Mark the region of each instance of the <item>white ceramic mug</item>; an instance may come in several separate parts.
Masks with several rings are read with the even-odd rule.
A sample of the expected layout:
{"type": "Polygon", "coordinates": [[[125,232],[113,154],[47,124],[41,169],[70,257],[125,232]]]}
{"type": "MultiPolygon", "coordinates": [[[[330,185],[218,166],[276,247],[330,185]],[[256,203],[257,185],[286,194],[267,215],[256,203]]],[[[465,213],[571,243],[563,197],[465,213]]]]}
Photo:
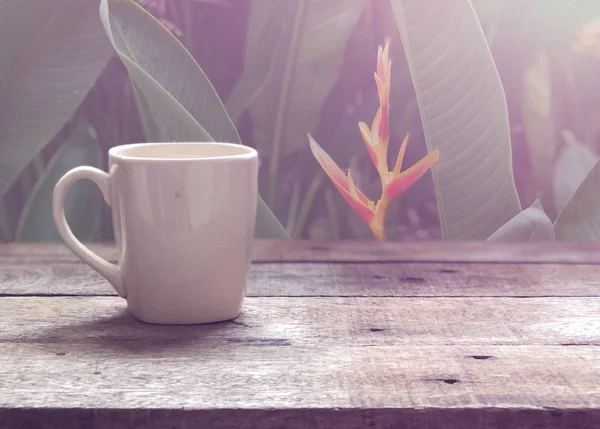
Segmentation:
{"type": "Polygon", "coordinates": [[[110,282],[121,297],[126,298],[130,312],[140,321],[163,324],[191,324],[217,322],[232,319],[239,315],[244,297],[254,232],[257,200],[258,156],[254,149],[239,144],[212,143],[152,143],[117,146],[109,150],[109,173],[90,167],[78,167],[65,174],[56,185],[53,198],[53,214],[56,225],[63,240],[73,252],[110,282]],[[100,188],[106,202],[111,206],[115,235],[120,254],[118,264],[109,263],[84,246],[72,233],[64,215],[64,198],[70,186],[79,179],[90,179],[100,188]]]}

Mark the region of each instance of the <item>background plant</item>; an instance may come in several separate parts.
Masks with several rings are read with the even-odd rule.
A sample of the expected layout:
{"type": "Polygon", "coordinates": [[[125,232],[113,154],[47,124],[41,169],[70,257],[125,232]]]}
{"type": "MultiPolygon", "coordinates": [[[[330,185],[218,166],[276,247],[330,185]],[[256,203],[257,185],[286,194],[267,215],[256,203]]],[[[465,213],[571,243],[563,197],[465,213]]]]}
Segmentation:
{"type": "Polygon", "coordinates": [[[364,121],[357,124],[363,139],[371,160],[379,175],[381,183],[381,197],[376,201],[369,200],[355,184],[350,170],[345,174],[309,134],[309,140],[311,151],[316,159],[342,196],[369,227],[377,240],[385,240],[385,216],[390,203],[407,190],[423,176],[439,158],[439,151],[435,150],[408,169],[401,171],[408,142],[407,135],[401,145],[392,170],[388,165],[388,156],[390,117],[389,119],[391,80],[391,60],[389,56],[389,42],[383,47],[379,47],[376,70],[374,74],[380,104],[370,127],[364,121]]]}
{"type": "MultiPolygon", "coordinates": [[[[493,101],[505,98],[510,123],[500,123],[491,136],[505,142],[492,147],[490,135],[481,134],[481,142],[464,138],[477,126],[457,114],[456,128],[446,128],[435,121],[438,112],[420,106],[418,96],[432,83],[456,72],[456,61],[444,55],[450,46],[469,46],[472,41],[451,32],[457,24],[476,30],[477,21],[440,21],[435,24],[452,37],[441,47],[433,34],[416,34],[418,21],[434,19],[418,6],[425,3],[441,17],[455,17],[446,1],[312,0],[237,0],[233,1],[147,0],[139,2],[165,24],[193,55],[223,102],[243,142],[258,148],[261,154],[261,190],[272,210],[292,236],[320,238],[369,238],[370,231],[326,182],[305,141],[309,132],[340,165],[350,166],[356,183],[370,199],[378,195],[380,183],[355,126],[373,115],[379,101],[372,79],[372,57],[378,46],[389,36],[395,63],[391,98],[390,151],[396,153],[406,132],[412,135],[405,162],[412,165],[430,149],[440,149],[442,155],[432,177],[443,185],[434,190],[432,178],[426,177],[390,206],[387,217],[387,239],[484,239],[539,199],[552,222],[584,181],[591,183],[600,137],[598,92],[594,87],[599,66],[596,16],[600,8],[596,1],[520,0],[472,0],[487,40],[476,52],[485,53],[489,46],[504,89],[490,86],[493,101]],[[488,169],[492,159],[503,166],[504,186],[481,188],[479,198],[463,199],[465,191],[449,185],[448,175],[488,169]],[[414,58],[420,36],[426,39],[442,62],[415,82],[415,70],[434,61],[430,56],[421,64],[404,60],[407,53],[414,58]],[[493,213],[473,231],[471,213],[493,213]],[[442,200],[449,221],[439,227],[438,210],[442,200]],[[461,156],[454,149],[461,140],[474,145],[461,156]],[[493,207],[468,205],[494,195],[493,207]],[[499,154],[513,161],[512,169],[497,161],[499,154]],[[474,150],[486,146],[501,152],[474,150]],[[442,163],[447,152],[452,163],[442,163]]],[[[98,3],[63,0],[51,4],[42,0],[16,1],[0,2],[0,127],[0,191],[2,195],[0,233],[3,240],[57,240],[49,218],[49,190],[63,171],[83,163],[105,166],[107,148],[122,143],[165,138],[149,119],[158,113],[146,111],[139,84],[112,45],[98,17],[98,3]],[[48,104],[31,107],[31,90],[46,90],[48,104]]],[[[77,234],[86,239],[107,240],[112,236],[110,219],[97,191],[84,183],[73,191],[71,221],[76,223],[77,234]]],[[[463,88],[447,83],[435,92],[439,105],[450,111],[463,88]]],[[[153,64],[172,60],[171,53],[157,42],[151,54],[133,62],[146,60],[146,74],[153,64]]],[[[460,20],[469,14],[468,2],[457,2],[460,20]]],[[[120,21],[126,29],[132,17],[122,16],[120,21]]],[[[569,219],[584,216],[569,210],[569,219]]]]}

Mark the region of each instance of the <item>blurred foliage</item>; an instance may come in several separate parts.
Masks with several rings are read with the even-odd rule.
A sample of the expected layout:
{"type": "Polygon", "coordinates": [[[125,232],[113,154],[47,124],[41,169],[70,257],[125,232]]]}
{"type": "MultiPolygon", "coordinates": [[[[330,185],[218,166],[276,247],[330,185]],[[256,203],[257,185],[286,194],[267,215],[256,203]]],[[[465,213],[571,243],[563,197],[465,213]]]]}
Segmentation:
{"type": "MultiPolygon", "coordinates": [[[[378,103],[373,77],[377,48],[388,36],[391,40],[391,55],[394,65],[392,79],[390,152],[396,153],[405,134],[412,136],[405,162],[410,166],[427,154],[425,142],[411,78],[389,2],[378,0],[137,0],[156,17],[189,49],[208,77],[236,123],[242,142],[260,149],[261,162],[260,187],[280,221],[294,237],[327,238],[371,238],[370,231],[325,180],[320,168],[310,153],[305,134],[311,133],[338,164],[351,167],[356,183],[370,199],[380,194],[379,180],[364,149],[357,123],[371,119],[378,103]]],[[[600,2],[593,0],[472,0],[484,31],[504,87],[508,106],[515,180],[523,207],[537,207],[539,200],[552,221],[567,197],[563,191],[555,204],[557,183],[581,182],[591,162],[560,159],[567,151],[564,135],[569,135],[592,155],[600,150],[600,91],[597,84],[600,67],[600,2]]],[[[69,122],[10,186],[0,202],[0,240],[13,240],[25,208],[47,166],[83,120],[97,133],[99,156],[106,169],[106,150],[112,146],[146,140],[138,113],[131,82],[120,60],[112,58],[69,122]]],[[[386,221],[389,240],[424,240],[441,238],[432,179],[429,174],[390,206],[386,221]]],[[[113,238],[110,217],[106,208],[92,236],[104,241],[113,238]]]]}

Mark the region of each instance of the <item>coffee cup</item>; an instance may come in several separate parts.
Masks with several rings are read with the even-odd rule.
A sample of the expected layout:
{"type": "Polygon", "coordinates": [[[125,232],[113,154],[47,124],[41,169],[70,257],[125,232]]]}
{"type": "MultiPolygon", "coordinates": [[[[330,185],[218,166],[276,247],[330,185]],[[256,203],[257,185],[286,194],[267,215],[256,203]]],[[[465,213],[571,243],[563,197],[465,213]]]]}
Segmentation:
{"type": "Polygon", "coordinates": [[[254,234],[257,201],[258,155],[253,148],[235,144],[207,142],[203,143],[146,143],[117,146],[109,149],[109,172],[86,166],[78,167],[65,174],[56,185],[53,197],[53,216],[60,235],[66,244],[81,260],[107,279],[121,297],[126,298],[130,313],[140,321],[158,324],[195,324],[217,322],[232,319],[239,315],[243,302],[254,234]],[[70,186],[80,179],[89,179],[99,187],[107,204],[111,207],[114,231],[119,256],[117,263],[109,262],[93,252],[74,236],[65,218],[64,200],[70,186]]]}

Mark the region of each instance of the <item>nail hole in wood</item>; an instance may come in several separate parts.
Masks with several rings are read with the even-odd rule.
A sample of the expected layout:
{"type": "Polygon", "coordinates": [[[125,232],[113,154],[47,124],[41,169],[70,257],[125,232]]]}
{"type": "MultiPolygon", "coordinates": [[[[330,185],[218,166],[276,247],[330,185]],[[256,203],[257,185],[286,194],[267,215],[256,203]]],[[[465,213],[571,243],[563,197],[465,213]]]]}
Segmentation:
{"type": "Polygon", "coordinates": [[[67,354],[64,352],[60,352],[56,353],[56,356],[64,356],[67,354]]]}
{"type": "Polygon", "coordinates": [[[232,343],[236,343],[243,344],[251,346],[290,346],[292,342],[288,339],[276,338],[227,338],[226,341],[232,343]]]}
{"type": "Polygon", "coordinates": [[[385,328],[370,328],[368,329],[372,332],[382,332],[388,330],[385,328]]]}
{"type": "Polygon", "coordinates": [[[414,277],[408,276],[400,279],[402,281],[413,283],[422,283],[426,280],[420,277],[414,277]]]}
{"type": "Polygon", "coordinates": [[[493,358],[493,356],[487,355],[472,355],[471,358],[477,360],[487,360],[493,358]]]}
{"type": "Polygon", "coordinates": [[[452,385],[460,382],[461,381],[456,379],[450,378],[448,379],[437,379],[437,381],[443,382],[443,383],[452,385]]]}

